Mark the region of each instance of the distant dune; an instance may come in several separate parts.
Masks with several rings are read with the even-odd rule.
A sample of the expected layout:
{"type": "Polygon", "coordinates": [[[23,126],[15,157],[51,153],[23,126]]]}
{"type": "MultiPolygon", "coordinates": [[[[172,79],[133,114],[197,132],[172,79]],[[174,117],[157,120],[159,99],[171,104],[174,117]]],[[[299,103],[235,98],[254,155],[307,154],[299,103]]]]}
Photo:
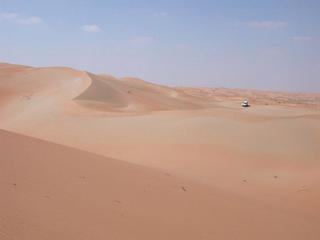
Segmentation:
{"type": "Polygon", "coordinates": [[[140,112],[164,110],[191,109],[196,108],[200,108],[203,104],[195,98],[186,94],[181,91],[171,88],[154,84],[148,83],[142,80],[130,78],[119,79],[109,76],[99,76],[89,73],[88,74],[91,80],[91,86],[74,99],[80,104],[87,107],[102,111],[140,112]]]}
{"type": "Polygon", "coordinates": [[[238,240],[272,239],[281,240],[320,239],[320,94],[288,93],[236,89],[168,87],[133,78],[117,78],[107,75],[99,75],[63,67],[36,68],[2,63],[0,67],[0,184],[0,239],[31,239],[35,240],[52,239],[206,239],[238,240]],[[248,99],[252,107],[242,108],[240,104],[243,99],[248,99]]]}

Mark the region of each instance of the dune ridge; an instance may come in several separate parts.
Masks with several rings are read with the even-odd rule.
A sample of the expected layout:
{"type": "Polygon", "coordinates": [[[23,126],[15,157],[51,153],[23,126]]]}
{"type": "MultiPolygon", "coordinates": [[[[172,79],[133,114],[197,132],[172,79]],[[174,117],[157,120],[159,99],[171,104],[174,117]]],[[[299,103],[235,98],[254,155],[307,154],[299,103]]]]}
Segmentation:
{"type": "Polygon", "coordinates": [[[117,79],[111,76],[100,75],[100,76],[88,73],[91,79],[91,85],[85,91],[75,98],[79,104],[103,111],[137,112],[141,112],[165,110],[190,109],[201,108],[206,105],[202,102],[198,101],[194,98],[178,90],[155,84],[148,83],[139,79],[129,78],[117,79]]]}
{"type": "Polygon", "coordinates": [[[38,68],[2,63],[0,66],[1,71],[0,76],[1,80],[0,85],[1,104],[12,97],[18,97],[30,100],[33,93],[44,96],[57,98],[58,97],[66,102],[68,100],[74,100],[78,105],[104,112],[145,112],[166,110],[184,110],[201,109],[217,107],[226,107],[230,106],[230,102],[239,102],[245,98],[249,98],[253,104],[264,105],[276,105],[296,107],[308,107],[314,109],[319,109],[320,103],[320,94],[292,94],[247,90],[196,88],[171,88],[164,86],[146,82],[140,79],[132,78],[124,78],[120,79],[107,75],[97,75],[64,67],[38,68]]]}

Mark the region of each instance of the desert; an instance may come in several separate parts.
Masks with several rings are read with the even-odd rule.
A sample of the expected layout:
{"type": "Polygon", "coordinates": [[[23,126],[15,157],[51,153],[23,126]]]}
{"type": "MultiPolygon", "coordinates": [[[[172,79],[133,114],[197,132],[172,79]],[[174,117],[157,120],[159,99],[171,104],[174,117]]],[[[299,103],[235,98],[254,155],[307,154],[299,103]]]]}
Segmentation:
{"type": "Polygon", "coordinates": [[[104,74],[100,75],[66,67],[35,67],[1,63],[0,68],[0,184],[0,239],[6,240],[17,239],[129,239],[291,239],[319,239],[320,233],[320,95],[316,93],[294,93],[222,88],[169,87],[134,78],[119,78],[104,74]],[[250,100],[250,108],[240,107],[243,99],[250,100]]]}

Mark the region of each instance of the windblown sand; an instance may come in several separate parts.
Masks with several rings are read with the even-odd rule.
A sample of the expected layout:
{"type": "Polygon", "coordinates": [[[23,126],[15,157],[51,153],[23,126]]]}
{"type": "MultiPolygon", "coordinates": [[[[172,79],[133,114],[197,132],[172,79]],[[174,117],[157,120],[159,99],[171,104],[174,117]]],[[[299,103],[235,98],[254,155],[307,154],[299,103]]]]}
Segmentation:
{"type": "Polygon", "coordinates": [[[0,63],[0,187],[0,239],[52,240],[111,239],[227,239],[251,240],[259,239],[296,240],[305,239],[318,240],[320,236],[320,95],[279,93],[251,90],[195,88],[173,88],[152,84],[139,79],[129,78],[118,79],[107,75],[96,75],[63,67],[37,68],[0,63]],[[249,108],[240,108],[240,101],[246,98],[253,105],[249,108]]]}

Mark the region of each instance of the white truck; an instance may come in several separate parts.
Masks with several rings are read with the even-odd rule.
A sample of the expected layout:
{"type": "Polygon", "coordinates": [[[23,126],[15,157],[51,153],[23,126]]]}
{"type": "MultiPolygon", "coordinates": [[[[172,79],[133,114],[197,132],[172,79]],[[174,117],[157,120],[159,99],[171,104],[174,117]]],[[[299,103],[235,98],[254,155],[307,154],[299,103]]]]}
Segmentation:
{"type": "Polygon", "coordinates": [[[248,100],[244,100],[241,104],[242,107],[249,107],[250,106],[248,100]]]}

